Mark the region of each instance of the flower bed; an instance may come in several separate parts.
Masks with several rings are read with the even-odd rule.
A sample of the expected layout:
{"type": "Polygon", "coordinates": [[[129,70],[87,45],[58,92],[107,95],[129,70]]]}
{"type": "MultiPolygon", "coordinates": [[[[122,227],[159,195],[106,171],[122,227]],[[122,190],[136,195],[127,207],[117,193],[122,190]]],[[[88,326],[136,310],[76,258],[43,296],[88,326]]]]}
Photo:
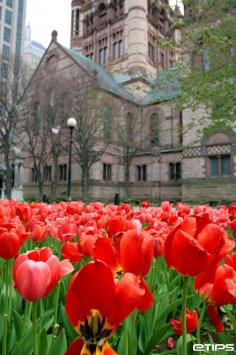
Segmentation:
{"type": "Polygon", "coordinates": [[[139,209],[133,210],[129,204],[107,205],[98,202],[87,204],[80,202],[63,202],[54,204],[36,203],[25,203],[3,200],[0,204],[0,266],[1,270],[0,317],[0,328],[1,354],[21,355],[76,355],[106,355],[191,354],[197,351],[202,354],[206,351],[220,354],[221,349],[234,352],[236,333],[236,257],[234,233],[236,229],[236,207],[223,205],[216,209],[206,206],[198,206],[193,209],[179,202],[174,209],[169,202],[164,202],[158,207],[152,207],[147,201],[143,201],[139,209]]]}

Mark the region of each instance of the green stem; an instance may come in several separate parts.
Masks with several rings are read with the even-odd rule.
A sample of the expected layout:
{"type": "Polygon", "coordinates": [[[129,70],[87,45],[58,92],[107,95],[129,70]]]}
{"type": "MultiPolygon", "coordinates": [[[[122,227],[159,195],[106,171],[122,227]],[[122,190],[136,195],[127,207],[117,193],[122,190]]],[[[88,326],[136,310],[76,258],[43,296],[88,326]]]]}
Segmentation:
{"type": "Polygon", "coordinates": [[[58,307],[59,296],[60,290],[60,281],[59,281],[56,287],[54,298],[54,327],[57,323],[57,321],[58,307]]]}
{"type": "MultiPolygon", "coordinates": [[[[206,308],[206,302],[203,302],[203,303],[200,316],[197,329],[196,333],[197,343],[199,344],[201,343],[200,336],[201,327],[205,312],[206,308]]],[[[201,355],[201,352],[198,354],[201,355]]]]}
{"type": "Polygon", "coordinates": [[[187,298],[188,282],[189,278],[188,277],[184,277],[183,281],[183,288],[182,305],[182,348],[183,350],[182,355],[186,355],[187,354],[186,350],[186,336],[187,332],[186,319],[186,310],[187,298]]]}
{"type": "Polygon", "coordinates": [[[127,319],[125,322],[125,330],[124,328],[125,334],[125,355],[129,355],[129,335],[128,330],[127,319]]]}
{"type": "Polygon", "coordinates": [[[33,302],[32,305],[32,321],[33,337],[33,355],[38,355],[38,351],[37,336],[37,302],[33,302]]]}
{"type": "Polygon", "coordinates": [[[4,314],[3,325],[3,332],[2,349],[2,355],[7,355],[7,339],[8,323],[8,315],[6,314],[4,314]]]}
{"type": "Polygon", "coordinates": [[[8,318],[10,324],[12,309],[12,303],[13,293],[13,289],[12,272],[12,263],[13,262],[9,261],[8,266],[8,281],[9,293],[8,310],[8,318]]]}
{"type": "Polygon", "coordinates": [[[28,325],[30,319],[32,306],[32,302],[26,301],[24,313],[23,331],[23,336],[25,331],[27,325],[28,325]]]}

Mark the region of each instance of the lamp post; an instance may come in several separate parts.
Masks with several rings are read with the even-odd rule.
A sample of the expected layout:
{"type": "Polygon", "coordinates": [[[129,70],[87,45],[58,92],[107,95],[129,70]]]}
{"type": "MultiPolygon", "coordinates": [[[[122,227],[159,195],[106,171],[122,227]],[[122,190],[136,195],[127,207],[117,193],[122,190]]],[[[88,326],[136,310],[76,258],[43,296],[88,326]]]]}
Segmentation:
{"type": "Polygon", "coordinates": [[[71,181],[72,155],[72,143],[73,131],[77,124],[76,119],[71,117],[67,121],[67,126],[69,129],[69,142],[68,159],[68,178],[67,193],[67,197],[70,202],[71,200],[71,181]]]}

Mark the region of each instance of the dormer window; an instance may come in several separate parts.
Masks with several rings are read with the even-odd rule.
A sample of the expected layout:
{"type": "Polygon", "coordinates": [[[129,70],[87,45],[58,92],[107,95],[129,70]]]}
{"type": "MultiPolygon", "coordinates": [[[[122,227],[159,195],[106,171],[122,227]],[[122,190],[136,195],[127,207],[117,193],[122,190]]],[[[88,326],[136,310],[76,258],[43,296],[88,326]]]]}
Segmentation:
{"type": "Polygon", "coordinates": [[[106,16],[107,15],[107,11],[106,6],[104,3],[101,3],[98,8],[98,14],[99,18],[102,18],[106,16]]]}

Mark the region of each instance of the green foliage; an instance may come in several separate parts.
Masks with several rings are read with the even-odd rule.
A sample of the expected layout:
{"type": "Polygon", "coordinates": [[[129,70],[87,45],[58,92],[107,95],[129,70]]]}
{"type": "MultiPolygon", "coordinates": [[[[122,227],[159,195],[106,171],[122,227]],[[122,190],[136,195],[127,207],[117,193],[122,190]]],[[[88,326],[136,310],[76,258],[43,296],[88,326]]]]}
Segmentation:
{"type": "Polygon", "coordinates": [[[207,131],[220,127],[228,128],[235,124],[236,110],[236,47],[236,0],[223,1],[219,0],[201,1],[193,1],[185,0],[186,14],[185,24],[183,31],[182,47],[184,52],[190,60],[187,66],[181,62],[179,76],[182,94],[178,102],[181,108],[190,107],[195,110],[199,105],[205,108],[211,115],[212,119],[207,131]]]}

